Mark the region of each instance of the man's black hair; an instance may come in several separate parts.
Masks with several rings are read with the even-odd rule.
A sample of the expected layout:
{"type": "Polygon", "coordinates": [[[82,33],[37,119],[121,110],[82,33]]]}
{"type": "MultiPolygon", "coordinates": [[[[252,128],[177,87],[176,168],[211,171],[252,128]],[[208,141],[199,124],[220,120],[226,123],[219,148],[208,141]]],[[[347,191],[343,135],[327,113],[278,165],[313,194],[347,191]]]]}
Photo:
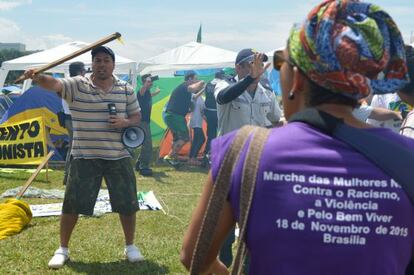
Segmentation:
{"type": "Polygon", "coordinates": [[[406,54],[406,62],[408,69],[408,73],[410,81],[401,91],[402,92],[409,95],[414,95],[414,49],[412,46],[408,45],[405,46],[406,54]]]}
{"type": "Polygon", "coordinates": [[[85,66],[83,62],[72,62],[74,63],[70,63],[69,67],[69,71],[70,77],[72,77],[80,75],[85,71],[85,66]]]}
{"type": "Polygon", "coordinates": [[[141,80],[143,84],[147,78],[152,76],[150,75],[152,74],[145,74],[141,76],[141,80]]]}
{"type": "Polygon", "coordinates": [[[310,80],[310,92],[308,95],[307,102],[308,106],[313,107],[323,104],[328,103],[334,104],[338,104],[350,106],[354,108],[358,105],[358,101],[354,98],[345,96],[345,95],[333,92],[324,87],[322,87],[314,82],[310,80]]]}
{"type": "Polygon", "coordinates": [[[185,81],[187,81],[192,78],[196,75],[196,72],[194,71],[188,71],[187,73],[186,71],[185,77],[185,81]]]}

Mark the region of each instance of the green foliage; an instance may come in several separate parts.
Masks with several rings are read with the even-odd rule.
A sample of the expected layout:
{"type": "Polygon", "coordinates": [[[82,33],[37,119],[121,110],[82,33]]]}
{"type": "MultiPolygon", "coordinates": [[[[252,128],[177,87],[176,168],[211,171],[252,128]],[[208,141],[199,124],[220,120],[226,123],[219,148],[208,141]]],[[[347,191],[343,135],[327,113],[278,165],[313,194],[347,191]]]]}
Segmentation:
{"type": "MultiPolygon", "coordinates": [[[[153,165],[154,177],[143,177],[136,173],[138,190],[143,191],[152,190],[164,208],[166,215],[161,211],[142,211],[137,213],[136,243],[140,248],[146,259],[143,263],[132,264],[124,260],[123,251],[124,241],[120,223],[117,215],[110,213],[98,218],[92,217],[81,217],[73,234],[70,245],[71,261],[58,274],[185,274],[186,272],[179,261],[179,255],[183,236],[207,176],[207,171],[195,168],[184,168],[179,171],[165,165],[153,165]]],[[[34,218],[28,228],[18,235],[11,237],[0,242],[0,274],[56,274],[52,270],[48,269],[47,264],[54,251],[59,246],[59,218],[54,216],[49,218],[34,218]]],[[[39,175],[32,186],[45,189],[64,189],[62,183],[63,171],[55,170],[48,173],[50,182],[46,182],[45,172],[39,175]]],[[[29,173],[6,174],[0,172],[0,194],[8,189],[23,185],[26,180],[30,177],[29,173]]],[[[60,200],[32,199],[23,199],[30,204],[53,203],[60,200]]],[[[5,201],[1,198],[0,203],[5,201]]]]}
{"type": "Polygon", "coordinates": [[[25,55],[30,54],[27,52],[23,52],[13,49],[3,49],[5,50],[0,50],[0,65],[5,61],[11,60],[25,55]]]}
{"type": "MultiPolygon", "coordinates": [[[[14,49],[3,49],[5,50],[0,50],[0,67],[3,62],[10,60],[27,55],[37,52],[35,51],[26,51],[22,52],[14,49]]],[[[22,71],[10,71],[8,75],[5,82],[5,86],[8,84],[12,83],[24,72],[22,71]]]]}

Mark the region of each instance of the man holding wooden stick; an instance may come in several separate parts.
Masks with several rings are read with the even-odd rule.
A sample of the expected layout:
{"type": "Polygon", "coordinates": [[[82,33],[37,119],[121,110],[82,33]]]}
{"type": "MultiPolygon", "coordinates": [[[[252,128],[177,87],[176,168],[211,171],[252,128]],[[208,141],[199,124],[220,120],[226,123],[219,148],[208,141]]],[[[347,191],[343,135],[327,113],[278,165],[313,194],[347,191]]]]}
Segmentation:
{"type": "Polygon", "coordinates": [[[140,124],[140,108],[132,88],[128,84],[117,79],[113,74],[115,63],[115,55],[111,49],[105,46],[100,46],[92,50],[92,75],[86,77],[80,76],[63,79],[56,79],[50,76],[42,74],[37,74],[35,70],[29,70],[25,72],[24,77],[33,79],[39,86],[54,91],[67,102],[72,113],[73,133],[72,160],[65,194],[60,225],[60,246],[56,251],[49,263],[50,268],[61,268],[69,258],[68,246],[71,234],[77,222],[79,214],[92,215],[97,196],[104,177],[109,193],[113,212],[119,213],[120,219],[125,237],[125,255],[130,262],[137,262],[145,259],[134,244],[136,213],[139,209],[137,198],[137,192],[135,175],[130,159],[130,155],[121,141],[122,129],[140,124]],[[111,102],[116,107],[116,115],[108,113],[108,106],[111,102]]]}

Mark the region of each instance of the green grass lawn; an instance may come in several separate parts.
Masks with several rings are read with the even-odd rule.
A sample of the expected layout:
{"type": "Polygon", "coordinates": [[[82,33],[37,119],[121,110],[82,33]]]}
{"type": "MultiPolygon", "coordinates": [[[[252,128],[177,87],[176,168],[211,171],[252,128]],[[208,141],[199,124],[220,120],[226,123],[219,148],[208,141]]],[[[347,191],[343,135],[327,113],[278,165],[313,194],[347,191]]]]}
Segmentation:
{"type": "MultiPolygon", "coordinates": [[[[177,170],[165,165],[154,165],[154,177],[145,178],[136,173],[137,182],[139,191],[146,191],[153,190],[156,196],[166,211],[166,215],[161,211],[141,211],[137,213],[136,243],[140,248],[146,259],[143,263],[133,264],[126,261],[123,255],[124,239],[120,223],[117,215],[112,213],[99,217],[81,217],[73,234],[70,245],[71,261],[58,272],[48,269],[47,264],[59,244],[59,217],[39,218],[34,218],[26,229],[18,235],[0,241],[0,274],[151,274],[182,274],[186,273],[179,260],[179,254],[183,235],[187,227],[191,213],[198,199],[207,176],[207,169],[183,168],[177,170]]],[[[63,173],[62,169],[49,172],[49,182],[46,182],[45,172],[40,174],[32,185],[34,187],[48,189],[56,188],[64,189],[62,183],[63,173]]],[[[8,189],[23,185],[31,174],[19,172],[12,174],[0,173],[0,194],[8,189]]],[[[30,204],[60,202],[57,200],[33,199],[23,199],[30,204]]]]}

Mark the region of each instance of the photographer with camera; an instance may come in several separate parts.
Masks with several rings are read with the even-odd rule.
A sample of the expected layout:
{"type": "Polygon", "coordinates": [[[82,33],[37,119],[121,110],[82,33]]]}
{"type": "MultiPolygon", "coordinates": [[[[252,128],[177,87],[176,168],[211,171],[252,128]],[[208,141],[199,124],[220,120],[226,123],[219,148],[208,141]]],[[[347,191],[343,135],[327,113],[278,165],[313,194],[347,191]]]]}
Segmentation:
{"type": "Polygon", "coordinates": [[[141,120],[140,127],[144,130],[145,136],[144,142],[139,156],[135,166],[136,171],[137,171],[143,176],[152,176],[152,170],[150,166],[152,155],[152,139],[150,126],[152,106],[152,98],[160,93],[160,89],[157,87],[153,93],[150,91],[153,85],[153,82],[159,79],[158,76],[151,76],[151,74],[145,74],[140,77],[143,85],[137,93],[137,99],[141,108],[141,120]]]}

